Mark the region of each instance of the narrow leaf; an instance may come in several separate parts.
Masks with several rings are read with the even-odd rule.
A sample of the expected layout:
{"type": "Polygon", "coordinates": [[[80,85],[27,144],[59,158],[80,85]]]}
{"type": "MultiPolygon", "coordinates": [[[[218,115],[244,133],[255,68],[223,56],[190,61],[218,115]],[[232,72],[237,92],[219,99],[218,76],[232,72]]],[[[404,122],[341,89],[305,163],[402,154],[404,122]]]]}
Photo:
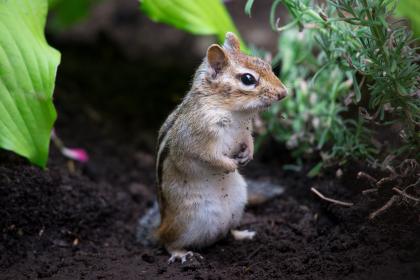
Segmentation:
{"type": "Polygon", "coordinates": [[[247,2],[245,6],[245,12],[250,18],[251,16],[251,11],[254,1],[255,0],[247,0],[247,2]]]}
{"type": "Polygon", "coordinates": [[[361,91],[356,77],[355,72],[352,72],[352,77],[355,93],[355,102],[356,104],[360,102],[361,98],[361,91]]]}
{"type": "Polygon", "coordinates": [[[319,175],[321,171],[323,166],[323,162],[320,162],[314,166],[308,173],[307,176],[311,178],[319,175]]]}

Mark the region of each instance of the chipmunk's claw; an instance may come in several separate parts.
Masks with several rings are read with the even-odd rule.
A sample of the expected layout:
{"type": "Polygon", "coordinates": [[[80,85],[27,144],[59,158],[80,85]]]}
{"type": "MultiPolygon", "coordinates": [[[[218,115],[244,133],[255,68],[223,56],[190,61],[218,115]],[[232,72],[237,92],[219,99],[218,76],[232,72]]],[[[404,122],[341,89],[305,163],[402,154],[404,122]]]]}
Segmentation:
{"type": "Polygon", "coordinates": [[[252,160],[253,156],[251,153],[251,151],[248,146],[244,143],[242,143],[240,149],[240,151],[234,157],[234,158],[238,165],[243,166],[245,166],[248,162],[252,160]]]}
{"type": "Polygon", "coordinates": [[[171,256],[168,261],[169,264],[176,262],[174,261],[180,260],[183,265],[188,259],[193,257],[194,256],[195,256],[201,259],[204,259],[201,255],[197,253],[193,253],[192,251],[178,250],[177,250],[170,252],[171,254],[171,256]]]}

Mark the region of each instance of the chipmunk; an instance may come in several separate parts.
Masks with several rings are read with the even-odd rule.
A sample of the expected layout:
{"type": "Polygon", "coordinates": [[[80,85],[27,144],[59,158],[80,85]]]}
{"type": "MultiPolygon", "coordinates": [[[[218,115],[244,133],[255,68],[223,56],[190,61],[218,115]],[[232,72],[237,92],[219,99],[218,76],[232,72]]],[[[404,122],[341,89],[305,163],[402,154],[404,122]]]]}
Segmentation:
{"type": "Polygon", "coordinates": [[[247,199],[247,186],[245,180],[238,171],[238,167],[244,165],[252,159],[254,149],[252,133],[252,120],[257,113],[267,108],[273,103],[285,97],[286,88],[272,71],[270,64],[258,58],[241,53],[239,40],[233,33],[227,32],[223,47],[213,43],[208,49],[206,56],[194,76],[191,89],[177,108],[172,112],[164,123],[159,132],[156,170],[157,174],[158,199],[160,215],[160,224],[155,233],[155,237],[167,250],[171,255],[169,263],[179,260],[184,263],[188,257],[194,254],[186,248],[198,248],[210,245],[231,232],[235,239],[253,239],[255,232],[234,230],[239,224],[247,199]]]}

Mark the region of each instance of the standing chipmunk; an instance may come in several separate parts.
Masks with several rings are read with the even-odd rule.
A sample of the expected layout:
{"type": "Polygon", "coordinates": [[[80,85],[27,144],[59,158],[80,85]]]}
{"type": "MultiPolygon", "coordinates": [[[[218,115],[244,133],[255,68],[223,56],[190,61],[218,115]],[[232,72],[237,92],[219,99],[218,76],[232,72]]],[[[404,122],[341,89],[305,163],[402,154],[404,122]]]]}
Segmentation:
{"type": "Polygon", "coordinates": [[[273,103],[285,97],[286,89],[273,72],[270,65],[261,59],[241,53],[239,39],[230,31],[226,36],[223,47],[213,44],[208,48],[206,57],[195,73],[191,89],[180,104],[169,116],[160,130],[158,139],[157,172],[158,199],[160,215],[160,224],[154,235],[171,255],[169,263],[178,259],[183,262],[194,253],[184,249],[208,246],[224,236],[230,231],[235,239],[252,239],[256,232],[234,230],[239,224],[247,199],[247,185],[237,169],[253,159],[252,119],[260,111],[267,108],[273,103]]]}

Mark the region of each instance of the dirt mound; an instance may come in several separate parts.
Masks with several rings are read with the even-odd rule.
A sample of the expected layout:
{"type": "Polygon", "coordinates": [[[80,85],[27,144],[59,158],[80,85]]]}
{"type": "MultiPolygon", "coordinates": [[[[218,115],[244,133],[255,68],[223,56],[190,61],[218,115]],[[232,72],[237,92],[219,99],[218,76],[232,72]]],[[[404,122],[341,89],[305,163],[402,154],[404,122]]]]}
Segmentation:
{"type": "MultiPolygon", "coordinates": [[[[184,264],[167,264],[168,255],[160,248],[145,248],[135,242],[135,230],[137,218],[145,211],[153,197],[151,184],[146,186],[115,177],[111,180],[92,180],[86,170],[95,168],[76,166],[76,173],[71,174],[66,161],[55,155],[47,171],[42,171],[13,156],[3,154],[0,166],[0,210],[2,235],[0,241],[1,256],[0,271],[1,279],[122,279],[243,279],[420,279],[420,229],[418,216],[404,208],[386,213],[375,222],[366,219],[369,212],[378,202],[368,200],[344,182],[334,180],[310,181],[301,176],[292,176],[272,167],[256,164],[249,166],[250,174],[257,177],[272,174],[274,180],[281,180],[287,187],[287,192],[281,197],[261,206],[247,210],[242,227],[258,231],[255,240],[247,242],[236,241],[229,237],[199,252],[206,258],[202,261],[194,260],[184,264]],[[343,208],[318,200],[308,189],[312,184],[325,194],[356,202],[352,208],[343,208]],[[115,184],[118,180],[126,184],[115,184]]],[[[127,174],[138,173],[134,178],[153,171],[152,167],[146,168],[121,169],[118,173],[123,177],[127,174]]],[[[98,170],[112,167],[97,166],[98,170]]],[[[105,165],[112,160],[100,162],[105,165]]]]}

